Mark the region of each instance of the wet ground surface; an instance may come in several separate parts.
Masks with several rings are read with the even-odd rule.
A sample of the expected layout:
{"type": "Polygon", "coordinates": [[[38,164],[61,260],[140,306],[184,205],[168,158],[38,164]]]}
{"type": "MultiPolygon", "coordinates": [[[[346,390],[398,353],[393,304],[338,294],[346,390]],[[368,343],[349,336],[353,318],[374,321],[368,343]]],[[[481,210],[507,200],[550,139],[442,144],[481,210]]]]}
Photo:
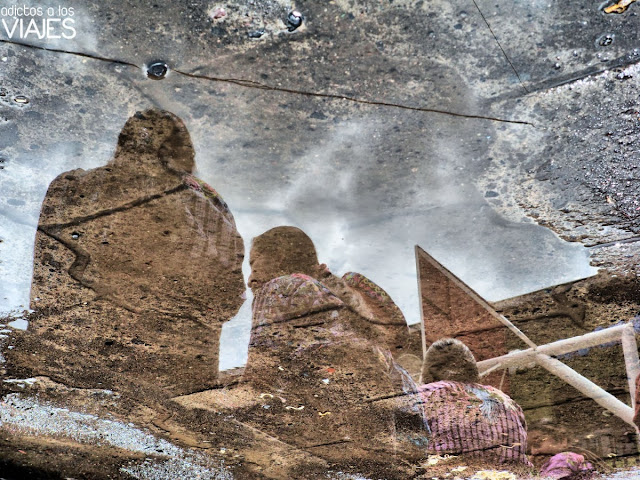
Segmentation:
{"type": "MultiPolygon", "coordinates": [[[[48,184],[63,171],[101,167],[112,158],[120,129],[134,112],[156,106],[182,118],[194,143],[198,176],[213,186],[229,205],[248,252],[252,237],[283,223],[300,227],[314,240],[320,260],[339,276],[351,270],[365,274],[392,295],[410,324],[420,321],[413,245],[418,244],[491,302],[594,275],[596,267],[635,277],[640,250],[636,243],[638,216],[640,106],[638,102],[638,4],[619,15],[604,15],[600,4],[574,1],[517,3],[509,6],[478,0],[463,4],[403,1],[345,1],[295,3],[303,24],[291,32],[286,18],[294,6],[276,0],[201,3],[160,1],[143,6],[135,2],[104,3],[65,2],[66,13],[50,2],[32,5],[54,8],[56,18],[74,20],[75,38],[12,37],[0,23],[0,313],[19,313],[29,307],[35,232],[48,184]],[[148,79],[144,69],[155,60],[168,63],[168,74],[161,80],[148,79]]],[[[236,317],[221,327],[220,370],[244,365],[249,337],[251,292],[236,317]]],[[[630,312],[635,299],[594,319],[589,329],[630,312]]],[[[250,272],[247,257],[243,268],[246,281],[250,272]]],[[[1,16],[11,28],[13,16],[1,16]]]]}

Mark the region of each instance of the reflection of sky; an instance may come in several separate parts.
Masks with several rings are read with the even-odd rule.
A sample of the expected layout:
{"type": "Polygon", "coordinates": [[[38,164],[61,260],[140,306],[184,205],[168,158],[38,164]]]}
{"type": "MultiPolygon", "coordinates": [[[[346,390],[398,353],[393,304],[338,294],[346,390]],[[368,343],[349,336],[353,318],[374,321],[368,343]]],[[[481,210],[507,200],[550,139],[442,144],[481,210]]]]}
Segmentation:
{"type": "MultiPolygon", "coordinates": [[[[467,188],[467,198],[455,203],[421,211],[398,212],[394,215],[350,224],[342,218],[339,211],[318,211],[318,216],[332,221],[319,221],[315,218],[300,218],[295,212],[237,212],[236,219],[240,233],[247,240],[275,226],[286,224],[298,226],[308,233],[315,242],[320,262],[327,263],[333,272],[340,275],[352,271],[363,273],[384,288],[400,307],[409,323],[419,323],[419,311],[414,250],[414,245],[419,244],[486,299],[492,302],[595,274],[595,269],[589,266],[587,250],[582,247],[562,241],[548,229],[528,223],[520,224],[503,220],[490,208],[473,188],[467,188]]],[[[248,341],[251,313],[249,299],[233,321],[224,325],[221,340],[221,369],[242,365],[246,359],[246,351],[240,351],[224,340],[238,336],[248,341]]],[[[245,260],[245,277],[250,271],[245,260]]],[[[248,254],[250,243],[246,240],[248,254]]]]}
{"type": "MultiPolygon", "coordinates": [[[[419,322],[414,246],[420,245],[489,301],[500,300],[591,275],[596,271],[588,265],[588,251],[579,245],[564,242],[549,230],[531,223],[517,223],[503,219],[490,207],[470,180],[468,172],[446,164],[453,153],[448,148],[442,149],[431,159],[425,159],[411,176],[385,179],[399,195],[394,200],[386,193],[378,195],[380,177],[376,171],[375,146],[350,152],[350,163],[340,164],[333,159],[341,157],[341,148],[358,138],[361,145],[376,143],[375,134],[349,124],[338,128],[335,134],[299,159],[298,174],[285,184],[271,184],[261,190],[261,202],[253,201],[245,196],[232,193],[232,206],[238,227],[249,248],[248,240],[273,227],[280,225],[294,225],[305,231],[315,243],[320,263],[327,263],[334,274],[341,275],[349,271],[363,273],[384,288],[400,306],[409,323],[419,322]]],[[[201,176],[214,178],[213,164],[199,164],[201,176]]],[[[466,159],[457,157],[452,163],[464,164],[466,159]]]]}
{"type": "MultiPolygon", "coordinates": [[[[589,267],[587,249],[562,241],[549,230],[531,223],[517,223],[504,220],[487,203],[471,182],[465,170],[448,165],[451,153],[446,149],[435,155],[435,160],[424,160],[412,175],[401,177],[392,175],[381,180],[373,148],[363,146],[349,153],[349,163],[340,162],[341,150],[358,138],[362,146],[375,142],[374,134],[346,124],[298,159],[286,182],[269,177],[268,167],[256,163],[255,168],[265,168],[265,176],[249,175],[241,191],[235,186],[244,183],[242,178],[220,174],[219,156],[225,153],[221,148],[211,149],[197,128],[191,130],[197,153],[198,175],[218,189],[229,204],[246,246],[244,273],[248,278],[248,255],[252,238],[277,225],[294,225],[306,231],[316,245],[319,261],[327,264],[336,276],[351,271],[363,273],[384,288],[400,307],[409,323],[419,322],[419,311],[414,246],[419,245],[491,302],[591,275],[596,270],[589,267]],[[399,196],[391,201],[388,194],[376,195],[390,183],[399,196]]],[[[27,160],[7,168],[1,186],[5,202],[2,208],[0,281],[3,286],[1,311],[20,310],[28,306],[33,241],[40,204],[49,182],[56,174],[76,168],[91,168],[107,162],[114,147],[107,147],[93,157],[79,157],[58,147],[47,156],[54,159],[45,170],[27,160]]],[[[236,347],[247,343],[251,311],[249,298],[235,319],[223,326],[221,367],[238,366],[246,357],[246,349],[236,347]]],[[[451,163],[464,165],[464,158],[457,156],[451,163]]],[[[110,133],[115,143],[117,130],[110,133]]]]}
{"type": "MultiPolygon", "coordinates": [[[[548,229],[528,222],[518,223],[505,220],[492,209],[469,180],[466,172],[424,162],[428,174],[411,176],[395,185],[401,199],[390,204],[388,196],[370,195],[377,187],[377,176],[366,177],[375,159],[366,148],[352,154],[351,162],[338,168],[332,159],[339,156],[340,143],[346,143],[355,135],[367,137],[367,132],[347,126],[325,144],[312,149],[300,161],[299,174],[286,184],[269,184],[269,188],[247,187],[247,191],[260,190],[262,201],[258,202],[244,195],[231,193],[231,205],[239,231],[245,240],[247,257],[250,250],[250,239],[277,225],[294,225],[305,231],[315,243],[320,263],[327,263],[333,273],[340,276],[349,271],[363,273],[384,288],[400,307],[409,324],[420,322],[414,246],[420,245],[487,300],[497,301],[592,275],[597,270],[589,266],[587,250],[580,245],[564,242],[548,229]],[[425,181],[414,193],[409,193],[419,181],[425,181]],[[361,199],[357,191],[365,192],[361,199]]],[[[246,303],[235,319],[224,326],[221,341],[221,368],[241,365],[246,354],[224,340],[237,335],[248,341],[251,309],[246,303]]],[[[215,177],[209,171],[216,163],[199,163],[200,174],[206,179],[215,177]]],[[[248,257],[244,266],[245,277],[249,274],[248,257]]]]}

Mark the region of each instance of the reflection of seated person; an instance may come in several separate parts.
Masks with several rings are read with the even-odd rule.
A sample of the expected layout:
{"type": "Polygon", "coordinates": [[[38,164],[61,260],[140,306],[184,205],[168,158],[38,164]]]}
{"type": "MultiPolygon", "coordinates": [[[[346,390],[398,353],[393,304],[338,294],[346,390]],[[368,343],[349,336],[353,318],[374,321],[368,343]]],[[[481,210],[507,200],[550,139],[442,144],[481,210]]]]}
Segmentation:
{"type": "Polygon", "coordinates": [[[291,444],[304,448],[313,448],[313,453],[331,461],[363,462],[378,469],[391,468],[394,461],[394,418],[392,410],[367,400],[394,394],[403,374],[396,366],[386,347],[385,325],[374,323],[357,312],[358,292],[352,290],[340,279],[330,274],[324,265],[319,265],[313,243],[301,230],[291,227],[277,227],[254,239],[251,251],[252,273],[248,283],[254,292],[253,320],[248,360],[243,379],[262,399],[262,403],[240,413],[240,419],[291,444]]]}
{"type": "MultiPolygon", "coordinates": [[[[265,285],[277,278],[293,274],[303,274],[321,283],[350,310],[358,315],[367,326],[369,340],[374,341],[390,351],[392,355],[403,353],[401,349],[408,341],[408,328],[402,313],[385,291],[361,274],[350,272],[340,278],[332,274],[324,263],[319,265],[313,241],[301,230],[295,227],[284,226],[274,228],[253,239],[250,260],[252,271],[248,284],[255,294],[254,314],[259,316],[267,314],[259,304],[265,299],[260,293],[265,285]]],[[[284,284],[287,280],[281,279],[271,285],[284,284]]],[[[300,309],[306,308],[299,304],[300,309]]],[[[315,308],[309,304],[308,308],[315,308]]]]}
{"type": "Polygon", "coordinates": [[[427,448],[431,454],[444,454],[463,455],[491,463],[518,463],[531,466],[525,454],[527,444],[526,424],[521,408],[508,396],[496,388],[479,384],[479,377],[475,359],[472,353],[462,342],[447,337],[432,344],[425,355],[422,373],[421,385],[416,396],[429,431],[429,440],[427,448]]]}

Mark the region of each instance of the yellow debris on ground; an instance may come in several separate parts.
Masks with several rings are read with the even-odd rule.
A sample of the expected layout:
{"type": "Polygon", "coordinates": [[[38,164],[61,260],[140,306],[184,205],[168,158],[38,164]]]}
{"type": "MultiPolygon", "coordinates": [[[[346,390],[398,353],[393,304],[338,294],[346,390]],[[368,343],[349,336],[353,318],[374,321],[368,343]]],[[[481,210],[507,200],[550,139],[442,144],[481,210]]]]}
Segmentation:
{"type": "Polygon", "coordinates": [[[485,470],[481,470],[476,472],[471,478],[473,480],[517,480],[516,475],[512,473],[507,471],[485,470]]]}
{"type": "Polygon", "coordinates": [[[437,464],[442,461],[447,461],[451,459],[456,458],[456,456],[450,455],[446,455],[442,456],[438,455],[429,455],[427,459],[426,463],[428,466],[432,466],[437,464]]]}
{"type": "Polygon", "coordinates": [[[616,13],[618,14],[623,13],[627,9],[630,4],[636,1],[637,0],[621,0],[621,1],[615,4],[608,7],[604,8],[604,12],[608,14],[612,13],[616,13]]]}

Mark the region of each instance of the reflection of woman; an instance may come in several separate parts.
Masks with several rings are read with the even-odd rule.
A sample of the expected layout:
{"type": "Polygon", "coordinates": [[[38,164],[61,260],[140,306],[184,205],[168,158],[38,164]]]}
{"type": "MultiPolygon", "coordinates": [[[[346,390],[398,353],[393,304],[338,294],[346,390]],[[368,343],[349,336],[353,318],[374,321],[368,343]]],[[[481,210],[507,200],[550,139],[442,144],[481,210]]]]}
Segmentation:
{"type": "Polygon", "coordinates": [[[171,396],[193,392],[218,383],[218,347],[221,324],[235,315],[242,303],[240,296],[245,289],[241,269],[244,247],[230,211],[213,189],[191,175],[195,167],[195,154],[189,134],[183,122],[171,113],[155,110],[135,113],[123,127],[113,159],[107,165],[86,171],[79,169],[63,173],[51,182],[42,205],[34,252],[33,307],[43,312],[30,326],[28,340],[33,345],[23,350],[37,352],[37,358],[23,355],[27,366],[46,365],[46,370],[40,372],[77,386],[128,389],[139,399],[143,388],[171,396]]]}
{"type": "Polygon", "coordinates": [[[512,399],[496,388],[479,384],[479,376],[475,360],[471,352],[462,342],[447,337],[432,344],[426,353],[422,373],[422,383],[415,398],[421,405],[423,415],[430,432],[428,450],[438,454],[461,454],[480,459],[484,461],[500,463],[517,463],[531,465],[525,454],[527,443],[526,425],[522,410],[512,399]]]}
{"type": "MultiPolygon", "coordinates": [[[[299,327],[309,322],[324,323],[317,316],[329,311],[329,320],[324,327],[330,328],[332,337],[338,335],[343,342],[347,337],[356,344],[365,345],[370,351],[379,346],[381,352],[388,351],[389,343],[408,333],[404,319],[393,316],[391,321],[383,316],[372,318],[359,290],[349,286],[349,282],[332,275],[325,264],[319,265],[313,241],[301,230],[295,227],[284,226],[274,228],[257,237],[253,241],[250,257],[252,272],[249,278],[249,285],[254,292],[252,331],[250,349],[266,341],[274,343],[274,335],[265,338],[263,328],[292,321],[299,327]]],[[[317,343],[317,333],[309,341],[317,343]]],[[[298,336],[296,332],[289,332],[294,336],[298,336]]],[[[253,367],[248,364],[247,371],[253,367]]]]}
{"type": "Polygon", "coordinates": [[[264,404],[246,412],[246,421],[291,444],[306,447],[313,446],[315,453],[331,461],[366,462],[367,467],[381,471],[394,465],[394,448],[396,444],[393,412],[389,407],[369,402],[374,397],[394,396],[402,376],[385,347],[385,325],[374,323],[357,312],[359,293],[318,263],[313,243],[301,230],[291,227],[277,227],[254,239],[250,259],[252,270],[249,283],[254,292],[253,317],[249,356],[243,379],[264,396],[264,404]]]}
{"type": "MultiPolygon", "coordinates": [[[[294,274],[304,274],[319,282],[344,304],[346,308],[355,313],[361,318],[357,323],[367,331],[367,338],[394,354],[405,346],[408,341],[408,328],[401,312],[385,291],[363,275],[350,272],[340,278],[332,274],[325,264],[319,264],[313,242],[301,229],[288,226],[280,226],[272,229],[255,238],[253,242],[250,257],[252,271],[248,284],[255,294],[254,309],[254,327],[257,318],[265,315],[264,307],[265,295],[262,288],[270,281],[272,290],[275,284],[283,285],[290,281],[288,276],[294,274]]],[[[308,308],[313,309],[313,296],[299,294],[295,300],[299,309],[304,309],[304,305],[309,302],[308,308]]],[[[281,301],[286,301],[290,296],[280,296],[281,301]]]]}

